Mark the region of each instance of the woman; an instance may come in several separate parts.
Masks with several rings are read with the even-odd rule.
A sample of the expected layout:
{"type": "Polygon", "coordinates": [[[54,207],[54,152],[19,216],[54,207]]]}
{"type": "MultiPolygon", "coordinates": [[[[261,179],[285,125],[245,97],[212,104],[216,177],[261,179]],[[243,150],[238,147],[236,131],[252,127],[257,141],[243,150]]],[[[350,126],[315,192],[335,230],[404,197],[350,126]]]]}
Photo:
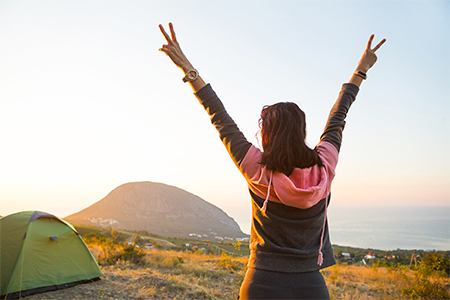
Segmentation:
{"type": "Polygon", "coordinates": [[[160,29],[167,41],[160,50],[168,55],[175,64],[185,72],[184,82],[189,82],[200,102],[208,113],[231,157],[247,181],[252,201],[252,220],[250,248],[251,252],[247,271],[240,292],[240,299],[329,299],[329,294],[324,280],[319,270],[335,264],[333,252],[329,238],[326,213],[330,198],[330,188],[338,158],[346,114],[354,100],[368,70],[373,66],[377,59],[375,52],[385,42],[385,38],[372,49],[373,34],[369,39],[366,49],[349,83],[344,84],[337,100],[330,113],[321,141],[313,150],[305,144],[306,132],[305,116],[295,103],[280,103],[264,107],[261,114],[260,123],[263,152],[247,141],[227,112],[209,84],[205,83],[181,50],[171,23],[169,23],[171,38],[160,24],[160,29]]]}

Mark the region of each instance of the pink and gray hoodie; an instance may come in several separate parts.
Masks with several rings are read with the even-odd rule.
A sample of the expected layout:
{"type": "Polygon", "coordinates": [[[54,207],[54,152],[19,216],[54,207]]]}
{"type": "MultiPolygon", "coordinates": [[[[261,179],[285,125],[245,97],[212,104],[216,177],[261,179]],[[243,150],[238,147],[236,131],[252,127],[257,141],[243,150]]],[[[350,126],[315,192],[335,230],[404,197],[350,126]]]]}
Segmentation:
{"type": "Polygon", "coordinates": [[[337,100],[330,113],[324,132],[316,149],[322,162],[323,166],[316,165],[312,167],[301,169],[296,167],[290,177],[282,173],[269,171],[260,164],[262,152],[248,141],[228,114],[219,99],[209,84],[196,93],[197,98],[211,117],[211,121],[218,131],[221,139],[234,162],[246,179],[252,199],[252,220],[250,248],[251,252],[248,267],[263,270],[292,273],[315,271],[333,265],[335,261],[328,231],[326,212],[331,196],[330,190],[332,181],[334,177],[347,113],[359,90],[357,86],[352,84],[344,84],[337,100]]]}

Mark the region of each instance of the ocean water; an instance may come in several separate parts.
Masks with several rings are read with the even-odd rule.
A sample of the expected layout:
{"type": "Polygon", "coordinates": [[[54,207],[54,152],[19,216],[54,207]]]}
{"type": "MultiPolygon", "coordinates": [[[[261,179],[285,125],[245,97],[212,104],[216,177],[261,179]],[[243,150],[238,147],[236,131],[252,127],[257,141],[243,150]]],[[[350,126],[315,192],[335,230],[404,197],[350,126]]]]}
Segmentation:
{"type": "Polygon", "coordinates": [[[330,206],[328,214],[330,236],[332,244],[365,248],[372,248],[385,250],[402,249],[445,250],[450,250],[450,207],[336,207],[330,206]]]}

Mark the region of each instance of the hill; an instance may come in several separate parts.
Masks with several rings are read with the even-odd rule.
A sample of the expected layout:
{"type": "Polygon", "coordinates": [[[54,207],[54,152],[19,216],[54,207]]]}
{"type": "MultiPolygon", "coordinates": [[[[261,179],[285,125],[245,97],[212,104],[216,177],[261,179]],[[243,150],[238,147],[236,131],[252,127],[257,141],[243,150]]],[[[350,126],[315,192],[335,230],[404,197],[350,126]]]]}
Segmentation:
{"type": "Polygon", "coordinates": [[[241,231],[238,224],[221,209],[197,196],[179,188],[161,183],[147,182],[126,183],[111,191],[107,196],[89,207],[64,219],[74,224],[92,225],[132,230],[144,230],[161,235],[167,236],[188,237],[194,233],[204,239],[215,239],[215,237],[244,237],[248,236],[241,231]]]}
{"type": "MultiPolygon", "coordinates": [[[[168,250],[148,250],[139,265],[128,261],[118,260],[112,265],[100,265],[105,275],[102,280],[65,289],[33,295],[26,298],[31,300],[56,299],[150,299],[156,300],[163,299],[237,299],[240,286],[246,272],[247,257],[233,257],[226,255],[220,255],[200,254],[168,250]]],[[[335,265],[322,271],[330,293],[331,299],[365,299],[369,300],[382,299],[387,300],[430,299],[448,299],[449,295],[448,290],[450,279],[445,277],[429,276],[424,277],[417,271],[406,268],[365,267],[341,265],[335,265]]],[[[87,244],[94,253],[105,253],[98,244],[87,244]]]]}

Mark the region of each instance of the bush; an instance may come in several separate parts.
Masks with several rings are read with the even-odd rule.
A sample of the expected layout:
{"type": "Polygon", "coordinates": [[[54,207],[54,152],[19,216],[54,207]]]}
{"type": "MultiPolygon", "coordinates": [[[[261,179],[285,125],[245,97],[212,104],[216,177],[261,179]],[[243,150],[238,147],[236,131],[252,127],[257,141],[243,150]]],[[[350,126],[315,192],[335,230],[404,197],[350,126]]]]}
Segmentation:
{"type": "Polygon", "coordinates": [[[436,275],[440,277],[444,277],[449,276],[450,261],[448,257],[443,254],[435,253],[429,253],[419,264],[417,269],[419,273],[425,276],[436,275]]]}
{"type": "Polygon", "coordinates": [[[85,235],[83,239],[85,243],[95,244],[104,245],[108,244],[108,245],[112,243],[112,240],[105,235],[99,232],[92,232],[90,233],[85,235]]]}
{"type": "Polygon", "coordinates": [[[391,263],[389,261],[385,260],[378,260],[377,265],[377,267],[390,267],[391,265],[391,263]]]}
{"type": "MultiPolygon", "coordinates": [[[[132,237],[134,241],[132,244],[124,243],[118,243],[113,241],[104,235],[100,233],[94,233],[85,236],[87,242],[99,244],[102,248],[103,253],[97,257],[97,262],[101,265],[114,265],[118,261],[123,261],[138,265],[141,264],[146,254],[143,250],[136,245],[136,241],[139,237],[139,232],[132,237]]],[[[118,235],[112,229],[111,233],[112,237],[116,240],[118,235]]]]}
{"type": "Polygon", "coordinates": [[[233,272],[233,271],[242,270],[245,268],[245,265],[240,262],[235,260],[232,255],[227,255],[226,252],[222,252],[221,258],[220,259],[216,265],[222,268],[227,269],[233,272]]]}
{"type": "Polygon", "coordinates": [[[433,283],[429,281],[429,279],[424,276],[416,275],[412,283],[406,288],[402,288],[402,295],[403,295],[412,299],[427,299],[431,300],[438,299],[449,299],[450,295],[449,291],[444,287],[437,283],[433,283]]]}
{"type": "Polygon", "coordinates": [[[98,257],[98,263],[101,265],[114,265],[118,261],[126,261],[131,263],[137,265],[141,264],[146,254],[141,248],[134,247],[133,245],[123,244],[117,244],[112,248],[108,250],[110,251],[106,251],[98,257]]]}
{"type": "Polygon", "coordinates": [[[429,281],[433,276],[444,277],[448,276],[450,264],[448,259],[444,254],[434,253],[428,253],[425,257],[419,264],[413,280],[409,284],[407,287],[402,289],[402,295],[403,295],[412,299],[450,299],[450,294],[447,288],[446,288],[436,280],[429,281]]]}

